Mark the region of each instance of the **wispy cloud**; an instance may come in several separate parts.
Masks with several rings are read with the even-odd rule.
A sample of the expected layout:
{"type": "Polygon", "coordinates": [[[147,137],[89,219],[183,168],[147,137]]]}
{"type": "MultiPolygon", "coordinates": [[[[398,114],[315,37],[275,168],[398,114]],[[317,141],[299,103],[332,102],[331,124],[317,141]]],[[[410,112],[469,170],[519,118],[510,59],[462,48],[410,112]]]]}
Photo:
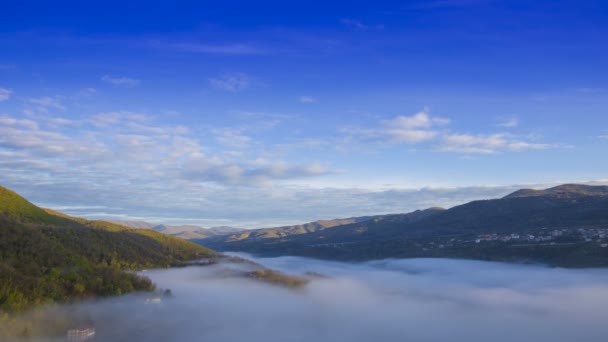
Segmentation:
{"type": "Polygon", "coordinates": [[[306,104],[314,103],[317,102],[316,98],[315,98],[311,96],[300,96],[299,98],[299,102],[306,104]]]}
{"type": "Polygon", "coordinates": [[[440,151],[470,154],[491,154],[499,152],[510,151],[541,150],[550,148],[555,146],[548,144],[528,142],[517,138],[517,137],[509,134],[499,133],[500,134],[484,135],[458,134],[449,134],[442,137],[442,141],[438,147],[440,151]]]}
{"type": "Polygon", "coordinates": [[[271,161],[262,158],[238,163],[230,163],[217,158],[209,158],[201,157],[190,159],[183,169],[180,177],[191,181],[216,182],[220,184],[252,186],[270,184],[275,181],[323,176],[333,172],[325,166],[319,163],[299,164],[292,164],[280,161],[271,161]]]}
{"type": "Polygon", "coordinates": [[[217,77],[213,78],[209,78],[209,84],[213,87],[217,89],[232,92],[236,92],[244,90],[250,87],[251,83],[251,79],[248,74],[238,72],[236,73],[231,73],[223,74],[217,77]]]}
{"type": "Polygon", "coordinates": [[[58,97],[45,96],[38,98],[30,98],[26,101],[31,104],[37,106],[40,111],[45,112],[50,108],[52,108],[60,110],[64,110],[65,108],[58,97]]]}
{"type": "Polygon", "coordinates": [[[143,113],[139,113],[127,111],[116,111],[112,112],[106,112],[93,115],[87,120],[95,126],[100,127],[107,127],[118,124],[123,125],[129,122],[143,122],[149,120],[151,117],[147,114],[143,113]]]}
{"type": "Polygon", "coordinates": [[[355,28],[357,29],[364,30],[368,28],[369,27],[361,22],[361,21],[353,19],[345,18],[344,18],[340,20],[341,23],[349,27],[355,28]]]}
{"type": "Polygon", "coordinates": [[[510,128],[514,128],[518,126],[520,122],[518,117],[514,116],[510,117],[503,117],[499,118],[499,123],[496,125],[499,127],[510,128]]]}
{"type": "Polygon", "coordinates": [[[237,147],[241,148],[248,146],[252,139],[248,136],[244,134],[242,129],[226,128],[222,129],[213,129],[213,133],[216,137],[216,141],[221,144],[226,146],[237,147]]]}
{"type": "Polygon", "coordinates": [[[602,135],[598,136],[599,139],[604,140],[608,140],[608,135],[602,135]]]}
{"type": "Polygon", "coordinates": [[[410,143],[415,143],[430,140],[437,136],[439,133],[431,128],[448,124],[451,120],[443,118],[432,117],[425,112],[420,112],[412,116],[399,116],[391,120],[383,121],[384,133],[390,136],[390,140],[395,143],[399,143],[403,142],[410,143]]]}
{"type": "MultiPolygon", "coordinates": [[[[346,128],[341,131],[355,137],[368,141],[378,141],[396,144],[407,144],[412,145],[426,143],[431,149],[444,152],[451,152],[465,154],[492,154],[502,152],[516,152],[530,150],[540,150],[559,147],[561,145],[541,143],[517,135],[506,133],[478,134],[466,134],[454,132],[448,128],[440,129],[452,123],[450,119],[432,116],[425,112],[420,112],[410,116],[398,116],[389,120],[382,120],[378,128],[346,128]]],[[[501,127],[510,128],[514,127],[519,123],[514,118],[509,121],[501,122],[501,127]]]]}
{"type": "Polygon", "coordinates": [[[382,120],[379,127],[368,129],[350,128],[342,129],[342,132],[348,133],[362,138],[368,140],[379,140],[397,144],[402,143],[408,143],[413,144],[431,140],[436,137],[439,133],[435,128],[449,124],[450,120],[445,118],[433,117],[425,112],[420,112],[410,116],[401,115],[389,120],[382,120]]]}
{"type": "Polygon", "coordinates": [[[103,75],[100,79],[104,82],[119,86],[128,87],[130,87],[129,88],[138,86],[141,82],[140,80],[132,78],[126,77],[113,77],[109,75],[103,75]]]}
{"type": "MultiPolygon", "coordinates": [[[[186,126],[170,126],[158,123],[153,115],[126,111],[118,111],[97,114],[77,121],[59,118],[46,118],[36,121],[11,117],[0,117],[0,152],[6,151],[19,154],[19,159],[12,162],[37,161],[36,170],[29,170],[35,174],[39,170],[45,173],[44,177],[60,181],[66,177],[103,184],[112,184],[119,173],[124,181],[137,183],[146,179],[151,184],[159,182],[176,182],[182,185],[199,182],[214,183],[220,185],[263,186],[277,181],[322,176],[331,172],[326,166],[313,162],[305,162],[298,164],[239,155],[235,161],[234,154],[226,154],[222,148],[217,148],[210,152],[204,148],[201,142],[186,126]],[[81,129],[75,132],[69,128],[77,124],[81,129]],[[75,164],[78,168],[69,168],[75,164]]],[[[244,147],[251,142],[251,138],[242,133],[241,129],[225,129],[211,130],[220,144],[231,148],[244,147]]],[[[9,160],[2,164],[7,167],[9,160]]],[[[21,175],[9,173],[15,177],[21,175]]]]}
{"type": "Polygon", "coordinates": [[[89,87],[87,88],[81,89],[77,94],[77,96],[88,98],[92,96],[97,93],[97,90],[95,88],[89,87]]]}
{"type": "Polygon", "coordinates": [[[350,18],[344,18],[340,20],[342,24],[350,28],[361,31],[372,30],[381,30],[385,29],[383,24],[379,24],[373,25],[366,24],[359,20],[350,18]]]}
{"type": "Polygon", "coordinates": [[[0,125],[9,126],[20,126],[28,128],[32,130],[34,130],[38,129],[38,125],[39,124],[34,121],[26,119],[17,119],[9,117],[0,117],[0,125]]]}
{"type": "Polygon", "coordinates": [[[0,88],[0,102],[6,101],[9,100],[13,92],[12,90],[4,88],[0,88]]]}

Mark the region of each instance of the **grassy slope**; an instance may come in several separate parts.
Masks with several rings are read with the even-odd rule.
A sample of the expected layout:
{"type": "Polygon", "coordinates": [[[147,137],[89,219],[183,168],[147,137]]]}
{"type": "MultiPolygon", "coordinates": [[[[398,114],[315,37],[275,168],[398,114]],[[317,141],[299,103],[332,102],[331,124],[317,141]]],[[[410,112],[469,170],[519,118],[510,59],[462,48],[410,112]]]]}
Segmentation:
{"type": "Polygon", "coordinates": [[[39,208],[7,188],[0,187],[0,313],[18,311],[43,303],[90,297],[120,294],[132,291],[153,289],[153,284],[148,280],[129,273],[124,270],[176,265],[192,259],[218,256],[215,252],[190,242],[145,229],[134,229],[103,221],[90,221],[39,208]]]}

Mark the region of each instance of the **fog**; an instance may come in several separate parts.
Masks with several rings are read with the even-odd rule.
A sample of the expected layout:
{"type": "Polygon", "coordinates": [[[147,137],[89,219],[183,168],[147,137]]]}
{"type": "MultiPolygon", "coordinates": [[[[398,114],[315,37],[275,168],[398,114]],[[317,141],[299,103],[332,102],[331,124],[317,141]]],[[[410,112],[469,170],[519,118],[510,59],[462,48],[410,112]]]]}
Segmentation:
{"type": "MultiPolygon", "coordinates": [[[[246,279],[226,276],[226,269],[242,266],[225,265],[144,271],[160,288],[171,288],[173,296],[157,304],[144,304],[146,295],[132,295],[69,307],[71,311],[94,322],[97,332],[96,341],[321,341],[415,341],[532,341],[537,342],[552,341],[605,341],[608,333],[608,270],[569,270],[536,266],[440,259],[385,260],[359,264],[329,262],[297,257],[253,259],[268,267],[294,275],[310,277],[310,282],[304,288],[290,289],[246,279]]],[[[58,338],[43,341],[63,340],[58,338]]]]}

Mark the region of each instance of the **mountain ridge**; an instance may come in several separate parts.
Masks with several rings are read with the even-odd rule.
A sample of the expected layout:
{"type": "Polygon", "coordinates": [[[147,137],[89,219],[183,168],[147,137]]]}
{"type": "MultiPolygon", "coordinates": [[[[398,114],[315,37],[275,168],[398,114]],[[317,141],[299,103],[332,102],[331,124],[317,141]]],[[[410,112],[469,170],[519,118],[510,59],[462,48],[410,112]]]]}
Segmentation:
{"type": "MultiPolygon", "coordinates": [[[[608,236],[608,187],[566,184],[543,190],[522,189],[502,198],[473,201],[444,210],[434,210],[413,220],[404,220],[402,215],[388,215],[370,220],[338,226],[330,229],[303,234],[262,239],[224,240],[219,239],[197,240],[201,244],[221,250],[248,252],[263,256],[294,255],[344,260],[365,260],[398,257],[458,257],[493,260],[518,260],[530,257],[536,261],[562,265],[608,265],[608,249],[603,249],[601,245],[608,245],[608,239],[601,236],[608,236]],[[546,241],[552,241],[546,231],[557,231],[567,236],[571,239],[555,246],[526,242],[524,248],[494,246],[495,250],[481,251],[475,241],[491,236],[509,241],[511,236],[547,236],[546,241]],[[597,236],[591,245],[585,236],[597,236]],[[445,246],[455,245],[451,250],[445,246]],[[573,255],[572,260],[567,260],[569,255],[573,255]],[[581,245],[578,249],[571,247],[581,245]]],[[[414,215],[425,211],[418,211],[404,215],[414,215]]]]}
{"type": "Polygon", "coordinates": [[[110,219],[106,221],[127,226],[134,228],[139,228],[150,229],[187,240],[196,239],[202,239],[214,236],[231,234],[245,230],[245,229],[233,227],[225,226],[206,228],[195,225],[179,225],[157,224],[144,221],[130,220],[116,220],[110,219]]]}
{"type": "Polygon", "coordinates": [[[542,190],[528,189],[520,189],[504,197],[506,199],[510,198],[533,197],[546,196],[564,197],[572,198],[570,197],[589,196],[608,196],[608,186],[595,186],[579,184],[564,184],[561,185],[542,190]]]}

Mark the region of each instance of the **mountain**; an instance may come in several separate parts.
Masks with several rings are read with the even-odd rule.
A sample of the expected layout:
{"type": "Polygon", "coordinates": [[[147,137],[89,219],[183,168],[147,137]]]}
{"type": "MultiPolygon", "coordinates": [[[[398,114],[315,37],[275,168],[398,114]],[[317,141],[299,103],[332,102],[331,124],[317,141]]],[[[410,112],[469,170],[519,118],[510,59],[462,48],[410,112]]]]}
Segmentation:
{"type": "Polygon", "coordinates": [[[218,227],[214,227],[207,229],[212,232],[216,235],[226,235],[241,232],[246,230],[246,229],[228,226],[216,226],[218,227]]]}
{"type": "Polygon", "coordinates": [[[253,246],[262,245],[268,243],[273,244],[277,241],[301,241],[305,241],[312,237],[314,239],[318,238],[325,239],[328,237],[334,237],[341,239],[348,235],[357,235],[361,232],[359,227],[384,221],[388,222],[404,224],[405,223],[411,223],[443,211],[443,208],[431,208],[424,210],[418,210],[414,212],[406,214],[392,214],[372,216],[351,217],[351,218],[327,220],[320,220],[300,225],[285,226],[273,228],[267,228],[250,230],[224,236],[210,237],[206,241],[196,240],[192,241],[206,245],[211,245],[219,248],[231,250],[249,250],[246,246],[253,246]]]}
{"type": "Polygon", "coordinates": [[[178,225],[156,224],[143,221],[113,220],[107,220],[110,222],[134,228],[140,228],[151,229],[166,234],[188,240],[199,239],[203,239],[214,236],[226,235],[243,231],[246,229],[225,226],[206,228],[194,225],[178,225]]]}
{"type": "Polygon", "coordinates": [[[574,198],[590,196],[600,196],[598,197],[608,196],[608,186],[594,186],[575,184],[566,184],[543,190],[523,189],[515,192],[505,197],[506,199],[513,198],[536,197],[563,198],[574,198]]]}
{"type": "Polygon", "coordinates": [[[116,220],[108,219],[107,222],[109,222],[129,227],[133,228],[137,228],[150,229],[156,225],[148,222],[133,220],[116,220]]]}
{"type": "Polygon", "coordinates": [[[0,186],[0,313],[5,312],[19,311],[37,304],[117,294],[134,291],[150,290],[155,287],[149,280],[125,271],[146,268],[179,265],[194,259],[219,257],[218,253],[196,244],[148,229],[136,229],[104,221],[90,221],[37,207],[11,190],[0,186]]]}
{"type": "Polygon", "coordinates": [[[567,184],[544,190],[522,189],[500,199],[475,201],[445,210],[433,209],[406,214],[378,216],[371,219],[298,235],[291,235],[260,239],[254,234],[244,239],[229,238],[200,240],[196,242],[221,250],[242,251],[264,255],[299,255],[330,259],[351,260],[364,260],[394,257],[458,257],[493,260],[528,260],[566,266],[589,266],[608,265],[608,248],[601,247],[608,244],[608,187],[567,184]],[[511,242],[511,236],[517,237],[511,242]],[[520,236],[526,236],[525,242],[520,236]]]}
{"type": "Polygon", "coordinates": [[[299,225],[281,226],[281,227],[246,230],[230,233],[226,236],[221,236],[214,239],[216,241],[232,242],[250,239],[270,239],[286,237],[294,235],[306,234],[336,227],[338,226],[367,221],[375,218],[378,216],[364,216],[360,217],[353,217],[344,219],[320,220],[299,225]]]}
{"type": "Polygon", "coordinates": [[[44,210],[32,204],[16,193],[10,190],[0,186],[0,218],[7,220],[29,222],[54,223],[58,221],[58,219],[44,210]]]}

